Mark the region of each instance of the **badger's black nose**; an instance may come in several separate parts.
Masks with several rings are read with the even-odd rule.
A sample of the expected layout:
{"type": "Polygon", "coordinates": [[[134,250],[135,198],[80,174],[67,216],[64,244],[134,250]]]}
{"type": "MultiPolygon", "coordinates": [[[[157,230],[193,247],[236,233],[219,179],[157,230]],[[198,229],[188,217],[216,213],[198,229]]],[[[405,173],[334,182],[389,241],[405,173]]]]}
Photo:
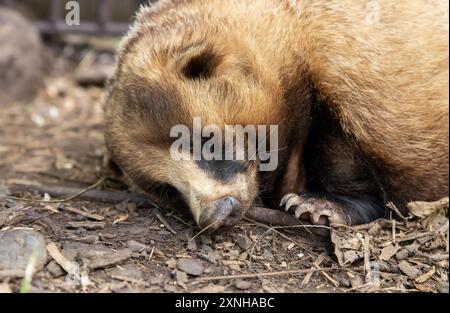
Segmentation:
{"type": "Polygon", "coordinates": [[[209,203],[202,209],[202,213],[200,217],[199,224],[200,228],[203,229],[209,233],[226,231],[231,228],[239,221],[242,216],[242,207],[239,201],[232,197],[226,197],[209,203]]]}

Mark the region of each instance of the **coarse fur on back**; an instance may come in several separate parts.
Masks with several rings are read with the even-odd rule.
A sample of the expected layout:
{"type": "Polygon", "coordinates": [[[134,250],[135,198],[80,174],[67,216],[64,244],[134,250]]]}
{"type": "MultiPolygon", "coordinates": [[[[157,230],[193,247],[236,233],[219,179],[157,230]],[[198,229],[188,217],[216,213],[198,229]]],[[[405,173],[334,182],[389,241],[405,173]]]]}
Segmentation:
{"type": "MultiPolygon", "coordinates": [[[[381,216],[386,203],[391,201],[404,212],[409,201],[417,200],[432,201],[448,195],[449,112],[448,101],[448,3],[444,1],[332,0],[166,0],[141,8],[131,29],[120,45],[116,71],[105,100],[107,146],[113,160],[122,170],[130,184],[161,203],[177,205],[181,202],[189,208],[196,222],[211,221],[219,199],[234,198],[241,208],[238,215],[259,200],[275,206],[285,194],[307,195],[310,213],[320,206],[348,217],[347,224],[364,223],[381,216]],[[174,161],[170,156],[170,128],[177,124],[192,125],[192,117],[200,117],[205,125],[279,125],[279,166],[275,172],[259,173],[256,162],[174,161]]],[[[303,200],[296,199],[294,204],[299,205],[303,200]]]]}

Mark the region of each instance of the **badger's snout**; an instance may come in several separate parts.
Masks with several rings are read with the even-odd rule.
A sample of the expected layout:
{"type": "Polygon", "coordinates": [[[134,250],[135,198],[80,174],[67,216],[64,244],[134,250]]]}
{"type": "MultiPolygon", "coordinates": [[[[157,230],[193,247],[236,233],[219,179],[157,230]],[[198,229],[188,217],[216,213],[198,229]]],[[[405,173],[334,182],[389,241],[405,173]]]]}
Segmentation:
{"type": "Polygon", "coordinates": [[[212,201],[202,208],[202,213],[199,220],[199,225],[201,229],[205,229],[206,232],[211,233],[216,233],[225,231],[231,228],[241,219],[243,212],[241,204],[238,200],[233,197],[225,197],[218,200],[212,201]]]}

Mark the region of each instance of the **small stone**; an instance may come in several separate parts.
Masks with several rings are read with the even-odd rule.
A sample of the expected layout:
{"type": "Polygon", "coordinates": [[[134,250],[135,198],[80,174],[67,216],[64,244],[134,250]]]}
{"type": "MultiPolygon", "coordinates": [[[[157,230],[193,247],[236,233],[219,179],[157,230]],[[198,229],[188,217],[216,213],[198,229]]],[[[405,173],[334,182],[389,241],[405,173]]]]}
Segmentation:
{"type": "Polygon", "coordinates": [[[155,276],[157,277],[152,277],[150,278],[150,282],[148,282],[152,285],[159,285],[163,283],[164,281],[164,277],[162,276],[155,276]]]}
{"type": "Polygon", "coordinates": [[[375,224],[368,230],[368,234],[372,236],[376,236],[380,231],[382,228],[380,224],[377,223],[375,224]]]}
{"type": "Polygon", "coordinates": [[[13,292],[10,286],[8,285],[10,284],[5,283],[1,283],[0,286],[0,294],[8,293],[12,293],[13,292]]]}
{"type": "Polygon", "coordinates": [[[207,285],[207,286],[192,290],[192,293],[223,293],[225,290],[225,286],[210,284],[211,285],[207,285]]]}
{"type": "Polygon", "coordinates": [[[237,244],[242,250],[246,250],[250,248],[251,247],[253,243],[250,238],[242,234],[239,234],[234,237],[236,238],[234,238],[237,244]]]}
{"type": "Polygon", "coordinates": [[[243,261],[245,261],[248,257],[248,252],[246,251],[244,252],[239,255],[239,259],[243,261]]]}
{"type": "Polygon", "coordinates": [[[6,186],[0,185],[0,196],[8,196],[10,193],[9,189],[6,186]]]}
{"type": "Polygon", "coordinates": [[[363,285],[364,284],[363,281],[362,277],[360,275],[356,275],[349,273],[347,273],[350,283],[352,288],[357,288],[363,285]]]}
{"type": "Polygon", "coordinates": [[[192,251],[196,251],[197,249],[197,244],[195,239],[189,239],[187,242],[187,250],[192,251]]]}
{"type": "Polygon", "coordinates": [[[137,265],[133,264],[125,264],[125,265],[118,267],[114,268],[110,271],[108,271],[109,276],[115,279],[123,280],[125,281],[129,279],[131,279],[135,281],[139,281],[143,280],[144,277],[142,272],[138,267],[137,265]]]}
{"type": "Polygon", "coordinates": [[[103,256],[111,255],[112,250],[104,245],[98,244],[88,244],[80,242],[65,242],[63,245],[63,250],[64,254],[67,258],[71,260],[80,259],[88,259],[99,258],[103,256]]]}
{"type": "Polygon", "coordinates": [[[24,271],[32,255],[35,255],[35,271],[38,271],[43,268],[47,260],[47,254],[45,241],[43,235],[37,232],[32,230],[17,229],[13,230],[0,231],[0,270],[9,270],[24,271]]]}
{"type": "Polygon", "coordinates": [[[126,242],[127,249],[128,248],[134,252],[143,252],[141,251],[150,252],[151,250],[152,249],[148,246],[142,243],[138,242],[134,240],[130,240],[126,242]]]}
{"type": "Polygon", "coordinates": [[[174,285],[169,284],[165,284],[164,286],[164,290],[167,292],[171,292],[173,293],[177,292],[178,288],[174,285]]]}
{"type": "Polygon", "coordinates": [[[234,285],[237,289],[242,290],[246,290],[250,288],[251,287],[251,283],[247,281],[243,280],[236,280],[234,283],[234,285]]]}
{"type": "Polygon", "coordinates": [[[178,269],[190,275],[195,276],[199,276],[203,273],[204,269],[203,263],[199,260],[197,259],[182,258],[178,259],[177,265],[178,269]]]}
{"type": "Polygon", "coordinates": [[[166,265],[171,269],[172,269],[176,268],[177,262],[174,258],[170,258],[169,260],[165,262],[166,265]]]}
{"type": "Polygon", "coordinates": [[[226,254],[230,260],[234,260],[239,258],[240,253],[239,250],[234,249],[232,250],[231,250],[227,253],[226,254]]]}
{"type": "Polygon", "coordinates": [[[350,280],[344,277],[341,277],[338,281],[340,286],[347,288],[351,287],[351,283],[350,280]]]}
{"type": "Polygon", "coordinates": [[[210,236],[201,235],[200,238],[200,239],[202,243],[202,244],[207,245],[211,244],[212,242],[212,240],[210,236]]]}
{"type": "Polygon", "coordinates": [[[184,284],[188,282],[188,277],[186,273],[178,270],[176,270],[175,277],[176,275],[176,279],[178,283],[182,283],[184,284]]]}
{"type": "Polygon", "coordinates": [[[449,282],[447,281],[440,281],[438,284],[438,291],[441,293],[447,293],[448,295],[449,291],[449,282]]]}
{"type": "Polygon", "coordinates": [[[265,249],[264,248],[263,254],[264,255],[262,255],[265,260],[268,261],[274,261],[274,256],[269,250],[265,249]]]}
{"type": "Polygon", "coordinates": [[[55,262],[56,261],[51,261],[46,267],[50,274],[54,277],[59,277],[65,274],[65,271],[61,268],[62,267],[55,262]]]}

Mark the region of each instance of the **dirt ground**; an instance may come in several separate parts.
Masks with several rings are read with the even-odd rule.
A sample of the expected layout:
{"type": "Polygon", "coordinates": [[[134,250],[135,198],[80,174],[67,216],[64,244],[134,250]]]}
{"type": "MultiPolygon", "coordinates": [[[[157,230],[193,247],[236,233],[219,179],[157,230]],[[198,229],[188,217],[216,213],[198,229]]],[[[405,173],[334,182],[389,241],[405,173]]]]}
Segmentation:
{"type": "MultiPolygon", "coordinates": [[[[72,67],[62,66],[57,73],[46,78],[45,86],[34,100],[22,105],[7,105],[1,108],[0,129],[0,290],[6,292],[276,292],[448,292],[448,198],[433,204],[417,203],[411,205],[429,209],[427,214],[396,220],[384,220],[360,227],[331,229],[331,239],[312,235],[310,227],[272,227],[244,219],[230,233],[212,238],[203,235],[195,236],[199,230],[194,226],[189,217],[168,208],[153,208],[130,201],[112,203],[84,200],[80,197],[65,201],[68,196],[56,198],[48,194],[31,191],[37,186],[71,187],[84,189],[111,174],[103,164],[103,144],[101,100],[102,88],[93,86],[80,86],[74,78],[72,67]],[[19,193],[14,186],[25,186],[19,193]]],[[[108,191],[125,188],[113,180],[102,181],[97,188],[108,191]]],[[[64,64],[64,57],[60,56],[54,62],[64,64]]]]}

